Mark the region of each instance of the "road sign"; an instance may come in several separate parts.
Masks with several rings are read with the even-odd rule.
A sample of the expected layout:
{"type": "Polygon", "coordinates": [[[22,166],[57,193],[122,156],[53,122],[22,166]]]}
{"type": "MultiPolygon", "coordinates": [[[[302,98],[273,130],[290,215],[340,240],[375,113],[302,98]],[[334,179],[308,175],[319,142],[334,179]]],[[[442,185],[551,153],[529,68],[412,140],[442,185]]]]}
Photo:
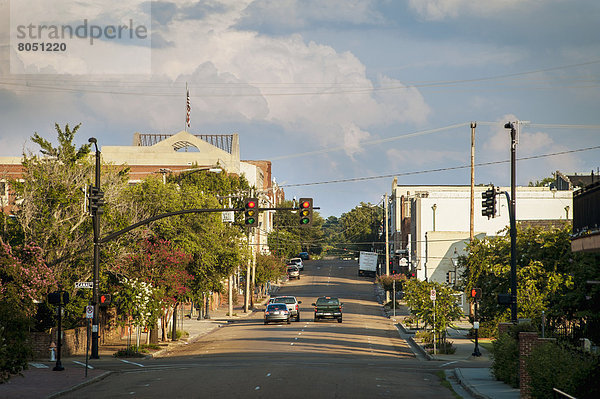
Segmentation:
{"type": "Polygon", "coordinates": [[[88,289],[92,289],[93,287],[93,282],[75,282],[75,288],[79,289],[83,288],[88,289]]]}
{"type": "Polygon", "coordinates": [[[86,318],[89,319],[93,319],[94,307],[94,306],[89,305],[87,306],[86,307],[86,318]]]}
{"type": "Polygon", "coordinates": [[[437,300],[436,299],[436,291],[435,289],[431,289],[430,294],[430,299],[433,301],[437,300]]]}
{"type": "Polygon", "coordinates": [[[234,222],[235,220],[235,216],[233,211],[226,211],[221,213],[222,217],[222,221],[223,223],[230,222],[234,222]]]}

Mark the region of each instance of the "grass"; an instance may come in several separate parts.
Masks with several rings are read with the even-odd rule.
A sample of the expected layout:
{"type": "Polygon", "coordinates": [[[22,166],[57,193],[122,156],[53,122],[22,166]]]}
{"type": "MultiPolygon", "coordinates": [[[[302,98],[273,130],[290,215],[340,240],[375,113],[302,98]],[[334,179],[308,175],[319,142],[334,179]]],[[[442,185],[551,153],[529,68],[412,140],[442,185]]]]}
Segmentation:
{"type": "Polygon", "coordinates": [[[483,341],[483,343],[481,339],[478,342],[479,346],[483,347],[485,349],[489,352],[492,353],[493,349],[493,345],[491,341],[483,341]]]}
{"type": "Polygon", "coordinates": [[[449,389],[453,396],[457,399],[462,399],[461,396],[456,393],[453,388],[450,382],[447,380],[445,372],[441,370],[435,373],[440,379],[440,384],[445,387],[449,389]]]}

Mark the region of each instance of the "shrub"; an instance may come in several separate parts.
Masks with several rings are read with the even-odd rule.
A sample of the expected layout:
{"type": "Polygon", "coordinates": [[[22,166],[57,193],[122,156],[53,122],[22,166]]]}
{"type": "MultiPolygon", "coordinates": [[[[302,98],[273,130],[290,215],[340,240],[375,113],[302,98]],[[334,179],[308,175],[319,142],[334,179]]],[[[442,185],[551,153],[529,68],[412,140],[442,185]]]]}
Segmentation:
{"type": "Polygon", "coordinates": [[[508,333],[500,334],[500,337],[493,342],[493,347],[492,356],[493,360],[492,367],[492,372],[495,378],[508,384],[515,388],[519,386],[519,349],[518,340],[516,339],[508,333]]]}
{"type": "Polygon", "coordinates": [[[493,357],[492,371],[496,379],[504,382],[515,388],[519,386],[519,348],[518,337],[520,332],[529,331],[535,331],[535,329],[530,323],[523,323],[512,326],[507,333],[502,334],[493,342],[492,359],[493,357]]]}
{"type": "Polygon", "coordinates": [[[579,398],[600,398],[600,357],[584,353],[553,343],[545,343],[534,348],[526,363],[526,368],[531,378],[530,385],[532,398],[547,398],[553,396],[552,387],[579,398]]]}
{"type": "Polygon", "coordinates": [[[12,375],[19,375],[23,370],[27,369],[27,363],[32,357],[32,350],[28,338],[28,331],[31,325],[30,320],[22,310],[4,298],[0,299],[0,383],[8,381],[12,375]]]}

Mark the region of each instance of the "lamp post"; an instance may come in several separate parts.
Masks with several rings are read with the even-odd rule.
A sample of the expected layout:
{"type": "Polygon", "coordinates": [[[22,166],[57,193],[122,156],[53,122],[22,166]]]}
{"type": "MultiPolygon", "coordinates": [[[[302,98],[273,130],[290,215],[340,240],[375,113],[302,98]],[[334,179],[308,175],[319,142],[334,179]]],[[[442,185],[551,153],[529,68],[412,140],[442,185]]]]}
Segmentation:
{"type": "MultiPolygon", "coordinates": [[[[99,359],[98,350],[99,327],[98,322],[98,315],[99,307],[98,300],[99,278],[99,250],[100,228],[100,215],[99,208],[95,207],[92,211],[93,231],[93,242],[94,246],[93,257],[93,290],[92,305],[94,309],[92,320],[91,359],[99,359]]],[[[95,187],[98,192],[100,191],[100,158],[101,154],[98,148],[97,139],[91,136],[88,141],[95,146],[95,187]]]]}
{"type": "Polygon", "coordinates": [[[458,255],[456,247],[455,246],[453,255],[451,259],[451,260],[454,267],[454,279],[453,284],[456,289],[457,277],[457,273],[458,259],[458,255]]]}
{"type": "Polygon", "coordinates": [[[436,212],[437,206],[438,205],[434,204],[433,205],[431,208],[433,212],[433,231],[436,231],[436,212]]]}

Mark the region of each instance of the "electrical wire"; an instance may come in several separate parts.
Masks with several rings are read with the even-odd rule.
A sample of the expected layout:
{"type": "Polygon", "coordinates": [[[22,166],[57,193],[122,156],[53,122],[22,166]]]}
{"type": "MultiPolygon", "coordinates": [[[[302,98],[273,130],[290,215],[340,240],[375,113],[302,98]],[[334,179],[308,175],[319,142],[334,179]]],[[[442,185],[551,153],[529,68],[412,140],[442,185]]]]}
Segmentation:
{"type": "MultiPolygon", "coordinates": [[[[441,172],[470,168],[470,165],[461,165],[463,166],[448,167],[409,172],[400,172],[391,174],[379,175],[364,177],[359,177],[318,182],[301,183],[280,185],[280,187],[295,187],[315,185],[322,185],[340,183],[357,182],[361,181],[386,178],[404,176],[441,172]]],[[[563,151],[553,153],[517,158],[517,161],[521,161],[537,159],[574,153],[598,149],[600,149],[600,145],[595,146],[563,151]]],[[[511,160],[504,160],[500,161],[493,161],[480,163],[476,163],[474,166],[478,167],[509,163],[511,160]]]]}

